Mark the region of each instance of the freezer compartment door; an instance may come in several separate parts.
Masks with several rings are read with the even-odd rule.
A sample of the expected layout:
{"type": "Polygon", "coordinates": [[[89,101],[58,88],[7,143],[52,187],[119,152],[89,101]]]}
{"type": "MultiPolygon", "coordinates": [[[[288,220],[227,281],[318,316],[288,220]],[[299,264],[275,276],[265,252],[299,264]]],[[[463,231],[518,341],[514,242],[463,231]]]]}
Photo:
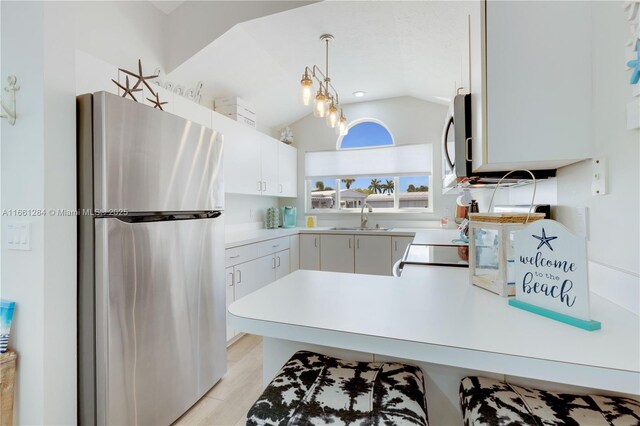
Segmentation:
{"type": "Polygon", "coordinates": [[[222,210],[224,206],[223,165],[223,137],[219,132],[169,113],[165,112],[104,92],[100,92],[93,95],[93,144],[95,209],[105,211],[126,209],[131,212],[160,212],[222,210]]]}
{"type": "Polygon", "coordinates": [[[113,218],[96,219],[96,383],[97,423],[114,425],[171,424],[213,386],[226,373],[225,304],[223,223],[221,217],[214,219],[129,223],[113,218]]]}

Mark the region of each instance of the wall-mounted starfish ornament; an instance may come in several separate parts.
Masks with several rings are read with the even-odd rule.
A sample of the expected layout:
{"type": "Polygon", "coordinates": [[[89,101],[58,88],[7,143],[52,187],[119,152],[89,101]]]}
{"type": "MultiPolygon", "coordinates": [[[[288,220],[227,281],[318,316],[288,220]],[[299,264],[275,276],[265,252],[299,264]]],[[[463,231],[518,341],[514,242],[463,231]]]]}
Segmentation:
{"type": "Polygon", "coordinates": [[[167,102],[160,102],[159,96],[157,93],[153,93],[155,99],[145,98],[154,105],[154,108],[158,108],[161,110],[163,110],[162,105],[169,103],[167,102]]]}
{"type": "Polygon", "coordinates": [[[137,74],[133,72],[120,68],[119,67],[119,71],[129,75],[137,78],[138,80],[134,86],[134,89],[138,87],[142,82],[151,93],[155,95],[155,91],[153,89],[147,81],[159,77],[156,75],[144,76],[140,58],[138,61],[138,72],[137,74]]]}
{"type": "Polygon", "coordinates": [[[637,84],[640,80],[640,40],[636,42],[636,49],[637,59],[633,60],[627,62],[627,66],[632,69],[632,73],[630,83],[633,84],[637,84]]]}
{"type": "Polygon", "coordinates": [[[134,101],[138,102],[134,95],[133,92],[141,92],[142,90],[141,88],[137,89],[135,85],[132,89],[127,75],[125,81],[125,86],[122,85],[117,81],[113,79],[112,80],[118,87],[124,91],[122,97],[126,97],[128,94],[134,101]]]}
{"type": "Polygon", "coordinates": [[[532,237],[540,241],[539,246],[538,244],[537,250],[538,250],[544,245],[548,246],[548,247],[552,252],[553,250],[549,242],[558,238],[557,236],[549,237],[546,236],[545,230],[546,229],[542,228],[542,236],[540,236],[532,235],[532,237]]]}

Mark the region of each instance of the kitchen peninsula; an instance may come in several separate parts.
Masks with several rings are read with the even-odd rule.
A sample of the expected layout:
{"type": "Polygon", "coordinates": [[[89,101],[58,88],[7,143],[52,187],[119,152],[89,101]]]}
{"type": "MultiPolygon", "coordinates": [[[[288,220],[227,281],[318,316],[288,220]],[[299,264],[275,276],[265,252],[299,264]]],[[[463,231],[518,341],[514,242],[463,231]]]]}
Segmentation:
{"type": "Polygon", "coordinates": [[[401,359],[421,366],[427,377],[427,396],[430,415],[436,424],[447,424],[460,419],[457,406],[457,387],[460,379],[468,374],[478,374],[516,382],[531,379],[551,382],[556,387],[569,385],[636,395],[640,394],[640,332],[638,316],[595,294],[591,298],[591,315],[603,323],[601,331],[589,332],[509,307],[506,299],[469,284],[467,269],[438,267],[407,267],[400,278],[303,270],[297,271],[232,304],[229,309],[234,327],[241,331],[264,336],[264,383],[271,380],[285,361],[298,349],[313,349],[329,354],[362,361],[401,359]]]}

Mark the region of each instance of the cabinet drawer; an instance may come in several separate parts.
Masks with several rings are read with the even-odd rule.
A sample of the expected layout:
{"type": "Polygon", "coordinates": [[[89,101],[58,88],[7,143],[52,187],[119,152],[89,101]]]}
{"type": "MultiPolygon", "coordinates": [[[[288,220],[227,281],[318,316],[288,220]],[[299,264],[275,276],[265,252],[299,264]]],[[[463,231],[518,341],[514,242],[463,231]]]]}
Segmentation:
{"type": "Polygon", "coordinates": [[[251,244],[232,248],[225,250],[225,267],[236,265],[240,263],[246,262],[259,257],[257,244],[251,244]]]}
{"type": "Polygon", "coordinates": [[[260,242],[255,244],[257,247],[258,257],[266,256],[283,250],[289,249],[289,236],[260,242]]]}

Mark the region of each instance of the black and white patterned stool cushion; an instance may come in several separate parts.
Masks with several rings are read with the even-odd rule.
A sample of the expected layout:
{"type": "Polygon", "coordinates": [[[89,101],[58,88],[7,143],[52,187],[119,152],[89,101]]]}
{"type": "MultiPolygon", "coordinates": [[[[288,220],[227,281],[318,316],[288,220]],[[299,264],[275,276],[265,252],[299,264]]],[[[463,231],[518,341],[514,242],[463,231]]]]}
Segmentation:
{"type": "Polygon", "coordinates": [[[483,377],[467,377],[462,380],[460,387],[460,400],[465,426],[504,425],[535,425],[554,426],[558,425],[613,426],[640,426],[640,402],[629,398],[592,395],[577,395],[526,388],[483,377]]]}
{"type": "Polygon", "coordinates": [[[283,367],[247,414],[247,425],[363,425],[428,425],[423,375],[418,367],[397,363],[374,363],[346,361],[307,351],[299,351],[283,367]]]}

